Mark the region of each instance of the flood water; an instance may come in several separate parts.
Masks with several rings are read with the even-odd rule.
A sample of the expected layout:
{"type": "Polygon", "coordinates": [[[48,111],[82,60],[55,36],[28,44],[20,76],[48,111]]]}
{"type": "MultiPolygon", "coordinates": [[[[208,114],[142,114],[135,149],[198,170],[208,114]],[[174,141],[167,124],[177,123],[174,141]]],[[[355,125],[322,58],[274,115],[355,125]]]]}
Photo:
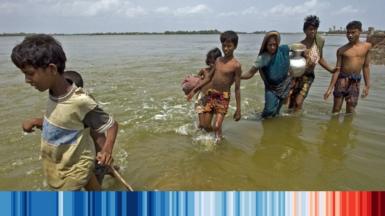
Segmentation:
{"type": "MultiPolygon", "coordinates": [[[[196,119],[192,104],[186,101],[179,84],[185,75],[195,73],[204,66],[205,55],[209,49],[220,46],[219,35],[149,35],[145,36],[58,36],[57,40],[61,41],[68,58],[67,69],[79,71],[83,76],[85,85],[105,110],[112,114],[120,125],[114,152],[115,163],[121,167],[121,173],[135,190],[385,190],[385,143],[385,85],[384,66],[371,65],[371,94],[365,99],[360,99],[354,116],[331,117],[332,98],[325,102],[322,97],[330,81],[330,74],[317,65],[315,80],[304,104],[304,112],[297,115],[289,115],[283,110],[283,115],[276,118],[261,121],[256,116],[263,110],[264,98],[264,86],[259,76],[241,82],[241,98],[242,118],[238,123],[231,120],[235,109],[235,99],[233,91],[228,115],[223,123],[224,142],[215,145],[212,135],[199,132],[195,127],[196,119]]],[[[46,190],[39,157],[40,131],[25,135],[20,128],[24,119],[43,115],[48,93],[41,93],[24,83],[24,76],[12,63],[9,56],[13,47],[23,39],[22,37],[0,37],[0,190],[46,190]]],[[[248,70],[256,57],[263,35],[240,35],[238,48],[234,53],[241,63],[244,71],[248,70]]],[[[335,65],[337,48],[347,42],[344,36],[326,36],[324,55],[329,64],[335,65]]],[[[107,190],[124,190],[122,186],[111,177],[106,177],[103,187],[107,190]]],[[[289,43],[301,40],[304,35],[282,35],[282,43],[289,43]]]]}

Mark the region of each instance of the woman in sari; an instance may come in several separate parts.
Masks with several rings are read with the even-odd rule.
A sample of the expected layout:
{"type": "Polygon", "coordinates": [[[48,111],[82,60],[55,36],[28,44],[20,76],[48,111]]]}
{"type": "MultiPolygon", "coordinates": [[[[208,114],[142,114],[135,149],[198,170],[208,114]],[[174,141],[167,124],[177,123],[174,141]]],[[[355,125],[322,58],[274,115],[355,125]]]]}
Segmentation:
{"type": "Polygon", "coordinates": [[[305,72],[301,77],[296,77],[293,81],[292,92],[290,98],[289,108],[298,111],[302,109],[303,102],[307,96],[315,77],[314,71],[315,67],[318,63],[325,69],[331,73],[335,73],[335,69],[329,66],[323,57],[323,49],[325,40],[318,35],[317,32],[320,22],[317,16],[310,15],[305,18],[305,21],[303,26],[303,30],[306,36],[304,40],[301,41],[302,44],[306,46],[306,50],[305,55],[307,62],[305,72]]]}
{"type": "Polygon", "coordinates": [[[290,62],[289,57],[290,49],[288,45],[280,45],[280,34],[276,31],[272,31],[265,34],[257,59],[249,71],[244,74],[242,74],[241,79],[249,79],[255,75],[259,71],[265,85],[265,105],[262,114],[262,118],[273,117],[279,114],[280,109],[289,92],[290,88],[291,78],[288,74],[290,62]]]}

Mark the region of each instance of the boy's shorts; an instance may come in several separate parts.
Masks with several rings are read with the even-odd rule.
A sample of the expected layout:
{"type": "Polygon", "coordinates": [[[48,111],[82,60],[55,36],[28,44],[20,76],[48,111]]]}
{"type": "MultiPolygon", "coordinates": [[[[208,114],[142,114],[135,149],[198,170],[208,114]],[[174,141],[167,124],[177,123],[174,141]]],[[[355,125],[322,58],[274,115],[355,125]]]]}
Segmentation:
{"type": "Polygon", "coordinates": [[[344,97],[347,103],[351,104],[354,108],[357,105],[359,96],[361,75],[359,74],[352,73],[340,72],[334,88],[334,92],[333,93],[334,97],[344,97]]]}
{"type": "Polygon", "coordinates": [[[228,92],[222,92],[212,89],[210,89],[205,97],[204,96],[206,102],[204,106],[203,113],[210,113],[221,114],[226,115],[229,105],[230,97],[230,93],[228,92]]]}

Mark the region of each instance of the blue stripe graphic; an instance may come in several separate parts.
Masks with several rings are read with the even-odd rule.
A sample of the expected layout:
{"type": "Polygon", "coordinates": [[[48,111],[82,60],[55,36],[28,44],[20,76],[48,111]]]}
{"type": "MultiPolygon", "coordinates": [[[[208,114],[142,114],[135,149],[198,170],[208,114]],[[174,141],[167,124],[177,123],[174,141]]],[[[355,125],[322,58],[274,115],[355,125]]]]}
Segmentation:
{"type": "MultiPolygon", "coordinates": [[[[295,207],[297,215],[308,215],[310,208],[310,192],[0,192],[0,202],[1,216],[81,216],[83,215],[90,216],[200,216],[212,215],[219,216],[238,216],[242,215],[251,216],[288,216],[293,214],[295,207]],[[295,196],[297,200],[293,200],[295,196]],[[293,206],[295,202],[297,206],[293,206]]],[[[326,192],[318,192],[318,214],[323,216],[326,212],[326,192]]]]}

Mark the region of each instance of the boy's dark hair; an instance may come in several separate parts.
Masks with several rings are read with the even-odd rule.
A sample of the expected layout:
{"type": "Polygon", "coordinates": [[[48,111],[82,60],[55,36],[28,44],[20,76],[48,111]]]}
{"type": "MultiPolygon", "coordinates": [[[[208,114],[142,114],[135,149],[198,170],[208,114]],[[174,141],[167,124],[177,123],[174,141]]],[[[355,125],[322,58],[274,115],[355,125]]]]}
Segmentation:
{"type": "Polygon", "coordinates": [[[233,43],[235,47],[237,47],[238,41],[238,37],[236,33],[237,32],[231,31],[226,31],[222,33],[221,32],[220,39],[220,40],[222,44],[226,41],[229,41],[233,43]]]}
{"type": "Polygon", "coordinates": [[[59,73],[62,74],[65,68],[66,56],[60,43],[56,39],[49,35],[43,34],[38,34],[34,35],[26,36],[22,42],[14,47],[12,51],[11,58],[13,62],[18,68],[22,69],[29,65],[35,68],[47,68],[49,64],[55,64],[59,73]]]}
{"type": "Polygon", "coordinates": [[[63,74],[64,78],[71,80],[71,81],[76,84],[75,85],[79,87],[83,87],[83,81],[82,77],[78,72],[74,71],[65,71],[63,74]]]}
{"type": "Polygon", "coordinates": [[[346,27],[346,29],[360,29],[358,30],[362,31],[362,23],[359,21],[352,21],[348,23],[346,27]]]}
{"type": "Polygon", "coordinates": [[[305,17],[304,21],[303,30],[304,31],[310,26],[312,26],[316,28],[317,29],[318,29],[320,22],[319,18],[317,16],[313,15],[308,15],[310,16],[305,17]]]}
{"type": "Polygon", "coordinates": [[[213,48],[215,49],[211,49],[207,54],[206,59],[205,63],[206,61],[206,65],[209,65],[209,60],[212,59],[216,60],[217,58],[222,56],[222,54],[219,48],[213,48]]]}

